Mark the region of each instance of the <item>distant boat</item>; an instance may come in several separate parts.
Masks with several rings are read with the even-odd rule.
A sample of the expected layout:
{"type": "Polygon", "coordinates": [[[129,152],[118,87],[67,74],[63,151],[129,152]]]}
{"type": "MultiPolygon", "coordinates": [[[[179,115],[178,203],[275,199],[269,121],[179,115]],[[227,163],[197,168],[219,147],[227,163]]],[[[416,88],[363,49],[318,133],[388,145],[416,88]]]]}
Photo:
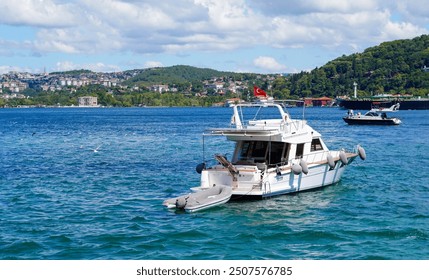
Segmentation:
{"type": "Polygon", "coordinates": [[[360,113],[356,114],[350,109],[346,117],[343,117],[343,119],[347,124],[352,125],[398,125],[402,122],[399,118],[393,117],[387,117],[387,112],[394,112],[399,110],[400,104],[398,103],[393,105],[389,108],[374,108],[362,115],[360,113]]]}
{"type": "Polygon", "coordinates": [[[345,98],[336,98],[336,103],[340,107],[345,109],[360,110],[370,110],[376,106],[381,107],[385,107],[387,108],[398,103],[401,105],[400,110],[429,110],[429,98],[398,97],[390,95],[381,96],[370,98],[349,99],[345,98]]]}

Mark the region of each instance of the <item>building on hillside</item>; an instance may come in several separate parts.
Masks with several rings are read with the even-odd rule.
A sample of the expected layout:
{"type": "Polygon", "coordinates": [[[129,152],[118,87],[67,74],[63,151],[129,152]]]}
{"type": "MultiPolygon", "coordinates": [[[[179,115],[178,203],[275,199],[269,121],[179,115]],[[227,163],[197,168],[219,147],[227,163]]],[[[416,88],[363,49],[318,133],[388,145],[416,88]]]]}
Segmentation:
{"type": "Polygon", "coordinates": [[[78,106],[81,107],[98,107],[98,101],[97,97],[91,96],[83,96],[78,98],[78,106]]]}
{"type": "Polygon", "coordinates": [[[318,98],[305,98],[304,101],[305,105],[308,106],[320,107],[329,106],[332,104],[332,98],[326,97],[322,97],[318,98]]]}
{"type": "Polygon", "coordinates": [[[163,85],[159,84],[157,85],[152,85],[150,88],[151,91],[160,92],[158,93],[168,92],[169,90],[169,89],[168,85],[163,85]]]}
{"type": "Polygon", "coordinates": [[[22,92],[29,87],[27,83],[16,80],[17,81],[13,80],[14,81],[9,81],[0,83],[0,88],[8,89],[13,93],[18,93],[22,92]]]}

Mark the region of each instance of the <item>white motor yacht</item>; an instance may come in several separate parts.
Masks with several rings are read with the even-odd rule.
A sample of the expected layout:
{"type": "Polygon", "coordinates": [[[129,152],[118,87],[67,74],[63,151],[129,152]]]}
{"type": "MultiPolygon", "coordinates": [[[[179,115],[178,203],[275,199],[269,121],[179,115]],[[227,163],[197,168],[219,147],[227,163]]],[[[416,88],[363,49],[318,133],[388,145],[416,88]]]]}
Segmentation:
{"type": "Polygon", "coordinates": [[[255,198],[259,199],[318,188],[330,185],[338,182],[346,168],[358,156],[365,160],[365,150],[358,145],[352,151],[340,150],[329,150],[322,138],[321,134],[307,124],[305,119],[292,119],[282,105],[272,100],[264,100],[257,103],[243,103],[232,105],[233,113],[230,128],[209,129],[204,135],[220,135],[235,143],[235,148],[231,159],[219,154],[215,154],[216,164],[209,166],[204,162],[197,167],[197,171],[201,174],[201,185],[191,189],[193,193],[164,201],[164,205],[170,208],[177,208],[192,212],[208,208],[205,202],[210,195],[216,202],[210,201],[210,207],[225,203],[231,199],[255,198]],[[215,198],[211,189],[222,187],[223,192],[217,190],[215,198]],[[252,118],[245,120],[246,112],[252,114],[252,118]]]}
{"type": "Polygon", "coordinates": [[[398,103],[393,105],[389,108],[374,108],[367,112],[363,115],[359,113],[354,114],[353,110],[349,110],[347,114],[343,119],[347,124],[352,125],[398,125],[402,123],[400,119],[396,117],[388,117],[386,113],[389,112],[395,112],[399,110],[400,103],[398,103]]]}

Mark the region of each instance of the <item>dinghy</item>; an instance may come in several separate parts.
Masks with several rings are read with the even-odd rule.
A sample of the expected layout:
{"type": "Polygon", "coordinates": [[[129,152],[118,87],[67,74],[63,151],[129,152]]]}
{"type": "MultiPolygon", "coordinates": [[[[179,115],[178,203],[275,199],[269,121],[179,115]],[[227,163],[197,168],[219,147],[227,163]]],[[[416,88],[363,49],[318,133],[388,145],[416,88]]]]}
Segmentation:
{"type": "Polygon", "coordinates": [[[184,195],[178,197],[165,200],[163,204],[169,208],[173,208],[182,209],[188,212],[194,212],[214,207],[225,203],[229,201],[232,195],[232,189],[228,186],[223,186],[221,185],[198,191],[197,192],[184,195]]]}

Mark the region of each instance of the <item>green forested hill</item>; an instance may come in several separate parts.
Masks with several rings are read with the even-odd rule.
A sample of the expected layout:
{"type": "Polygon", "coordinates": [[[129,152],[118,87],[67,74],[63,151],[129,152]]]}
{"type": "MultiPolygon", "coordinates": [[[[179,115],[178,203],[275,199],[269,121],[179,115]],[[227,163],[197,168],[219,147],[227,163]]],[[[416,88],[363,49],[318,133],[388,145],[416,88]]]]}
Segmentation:
{"type": "Polygon", "coordinates": [[[204,86],[203,82],[215,78],[223,78],[223,82],[227,83],[232,80],[239,81],[254,81],[258,75],[250,73],[240,73],[219,71],[207,68],[199,68],[191,66],[181,65],[177,65],[175,66],[144,69],[138,74],[124,82],[125,85],[132,86],[137,86],[141,88],[147,88],[155,84],[165,84],[176,87],[179,93],[193,92],[195,93],[203,91],[204,86]]]}
{"type": "Polygon", "coordinates": [[[238,80],[245,78],[256,76],[256,74],[246,74],[230,72],[224,72],[206,68],[200,68],[182,65],[176,65],[176,66],[145,69],[141,73],[126,81],[126,84],[131,85],[146,86],[158,83],[161,84],[174,84],[178,86],[183,85],[189,86],[191,84],[197,83],[217,77],[226,77],[238,80]]]}
{"type": "Polygon", "coordinates": [[[353,83],[357,82],[359,96],[371,95],[383,93],[410,93],[416,95],[427,95],[429,92],[429,73],[423,70],[424,66],[429,66],[429,35],[423,35],[409,40],[399,40],[383,43],[377,46],[366,49],[363,53],[358,53],[347,56],[343,56],[329,62],[322,67],[314,69],[309,73],[301,73],[291,76],[289,87],[290,94],[302,97],[309,96],[335,96],[353,93],[353,83]]]}

